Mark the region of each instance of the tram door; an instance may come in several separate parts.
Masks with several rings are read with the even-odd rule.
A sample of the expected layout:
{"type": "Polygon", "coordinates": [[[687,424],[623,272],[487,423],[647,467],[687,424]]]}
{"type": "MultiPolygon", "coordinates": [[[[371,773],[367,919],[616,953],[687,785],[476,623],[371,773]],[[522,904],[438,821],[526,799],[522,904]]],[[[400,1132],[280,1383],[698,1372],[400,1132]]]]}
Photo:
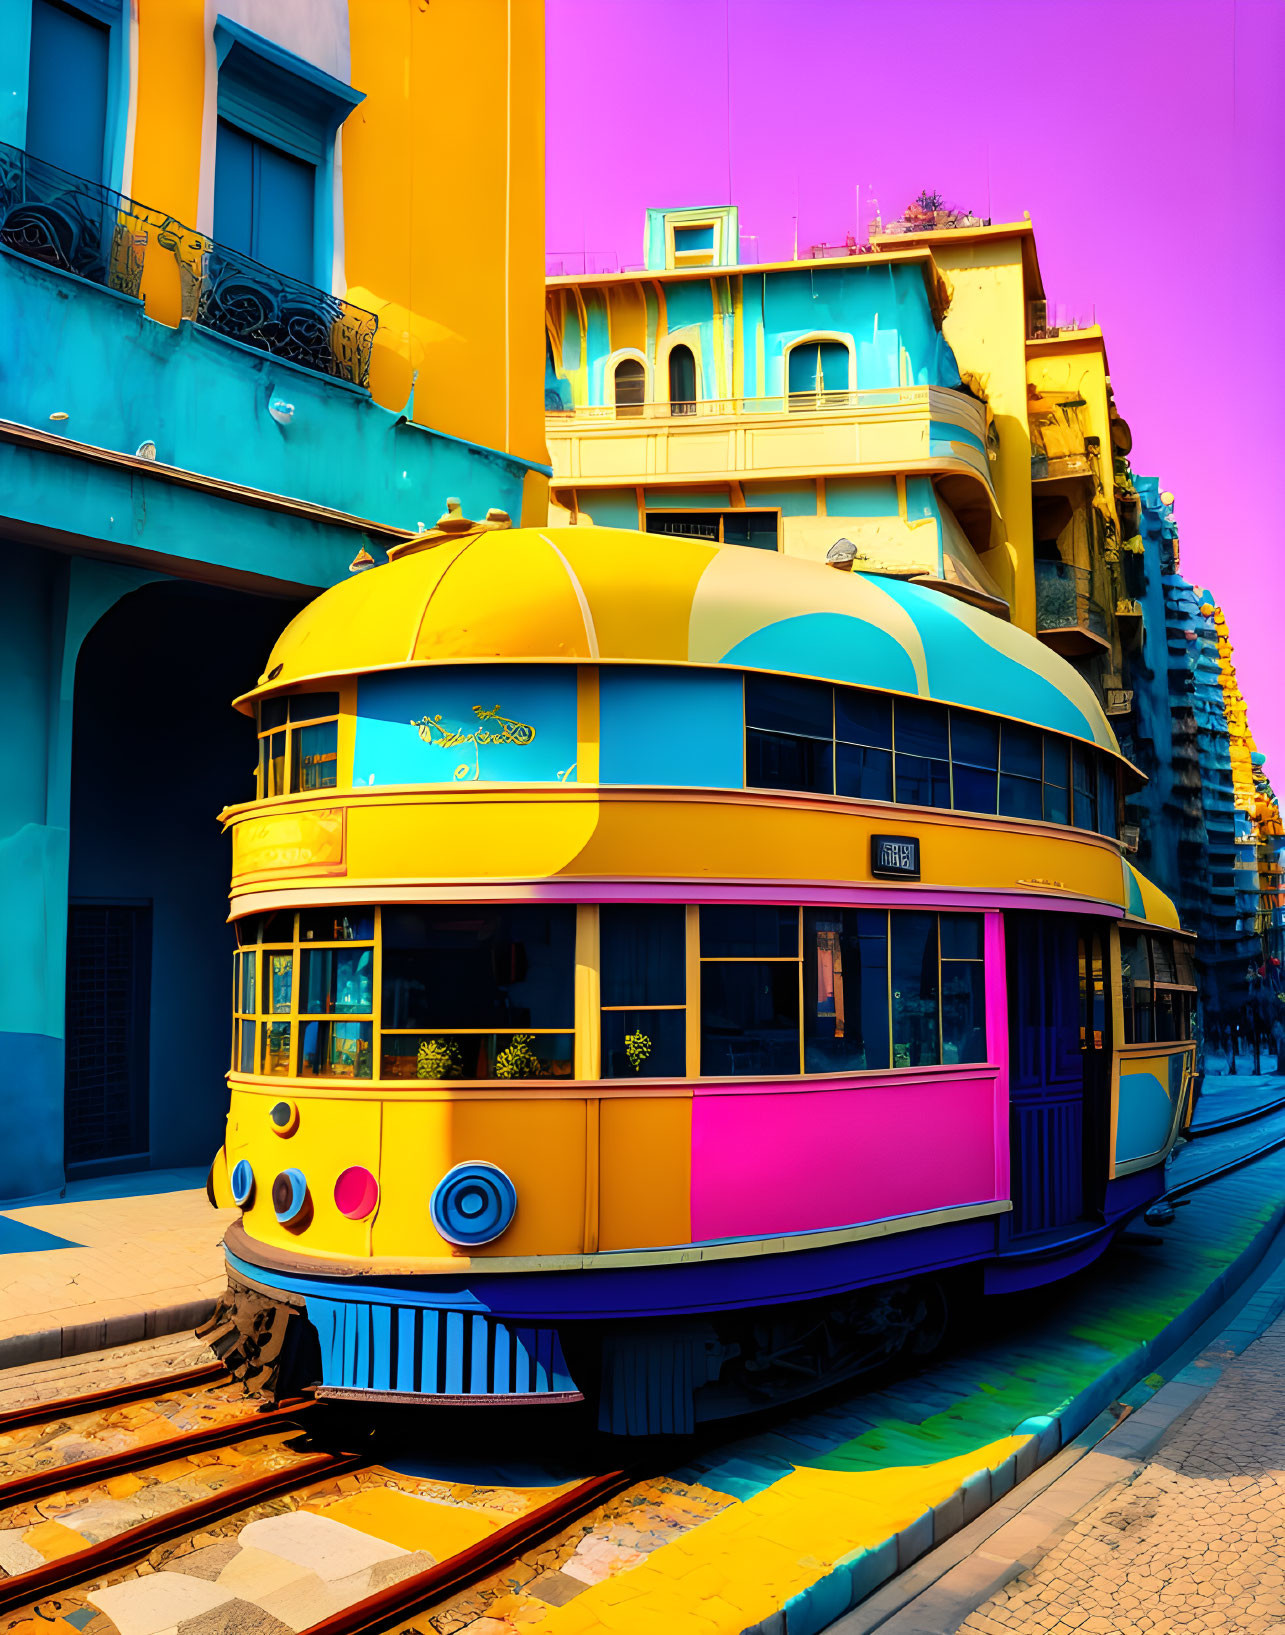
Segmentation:
{"type": "Polygon", "coordinates": [[[1085,1099],[1085,1055],[1081,1048],[1080,1011],[1080,926],[1071,915],[1016,912],[1005,915],[1010,1037],[1010,1143],[1013,1210],[1009,1233],[1015,1239],[1058,1229],[1079,1218],[1084,1211],[1085,1099]]]}
{"type": "Polygon", "coordinates": [[[1110,1157],[1110,1124],[1112,1049],[1110,986],[1110,932],[1104,921],[1080,921],[1078,936],[1079,1031],[1083,1071],[1083,1189],[1085,1214],[1103,1215],[1110,1157]]]}

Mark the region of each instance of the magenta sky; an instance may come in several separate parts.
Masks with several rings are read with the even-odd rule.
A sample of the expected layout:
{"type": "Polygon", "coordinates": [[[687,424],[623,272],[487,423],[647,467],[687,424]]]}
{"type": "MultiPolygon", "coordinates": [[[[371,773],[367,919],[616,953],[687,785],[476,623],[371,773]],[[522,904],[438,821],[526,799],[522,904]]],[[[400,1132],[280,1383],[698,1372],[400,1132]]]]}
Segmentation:
{"type": "Polygon", "coordinates": [[[1104,325],[1117,401],[1134,432],[1133,469],[1158,476],[1175,493],[1185,576],[1210,587],[1227,613],[1252,725],[1280,793],[1285,793],[1285,586],[1276,518],[1285,474],[1285,228],[1285,0],[548,0],[548,247],[616,254],[623,266],[641,262],[643,208],[736,202],[747,259],[789,258],[797,210],[799,247],[839,239],[856,225],[858,183],[863,228],[875,198],[889,218],[924,186],[997,221],[1032,216],[1049,300],[1104,325]]]}

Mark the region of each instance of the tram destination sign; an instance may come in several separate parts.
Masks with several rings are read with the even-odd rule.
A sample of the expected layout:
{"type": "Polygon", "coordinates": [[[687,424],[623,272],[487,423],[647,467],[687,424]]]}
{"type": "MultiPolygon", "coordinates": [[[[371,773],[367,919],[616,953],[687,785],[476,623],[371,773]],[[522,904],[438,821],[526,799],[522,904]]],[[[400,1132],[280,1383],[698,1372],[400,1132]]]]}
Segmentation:
{"type": "Polygon", "coordinates": [[[918,838],[875,834],[871,838],[871,873],[876,878],[907,879],[916,880],[920,879],[920,843],[918,838]]]}

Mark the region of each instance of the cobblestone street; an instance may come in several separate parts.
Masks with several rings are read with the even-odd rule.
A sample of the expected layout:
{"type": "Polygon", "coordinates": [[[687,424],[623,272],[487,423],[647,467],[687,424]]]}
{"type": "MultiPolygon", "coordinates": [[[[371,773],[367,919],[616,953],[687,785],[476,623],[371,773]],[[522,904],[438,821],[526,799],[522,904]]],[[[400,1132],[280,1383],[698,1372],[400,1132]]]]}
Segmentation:
{"type": "Polygon", "coordinates": [[[1285,1384],[1285,1321],[1283,1317],[1238,1359],[1229,1360],[1221,1379],[1131,1482],[1112,1488],[1034,1568],[1012,1581],[957,1627],[974,1635],[1020,1630],[1025,1635],[1161,1635],[1215,1631],[1252,1635],[1285,1630],[1285,1417],[1282,1413],[1282,1388],[1285,1384]]]}

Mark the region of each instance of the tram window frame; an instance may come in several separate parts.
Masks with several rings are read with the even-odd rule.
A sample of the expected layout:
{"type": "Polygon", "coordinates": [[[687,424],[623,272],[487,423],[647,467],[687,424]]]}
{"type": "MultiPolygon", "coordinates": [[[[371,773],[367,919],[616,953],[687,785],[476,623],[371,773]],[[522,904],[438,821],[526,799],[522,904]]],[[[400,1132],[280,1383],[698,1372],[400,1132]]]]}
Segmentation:
{"type": "Polygon", "coordinates": [[[1037,822],[1118,839],[1119,772],[1105,751],[1093,744],[986,712],[924,699],[769,672],[744,672],[744,784],[747,789],[785,791],[1037,822]]]}
{"type": "MultiPolygon", "coordinates": [[[[430,904],[389,905],[380,912],[378,1009],[379,1077],[382,1082],[435,1082],[490,1083],[509,1080],[543,1082],[574,1079],[576,1021],[575,1008],[575,907],[567,904],[495,903],[430,904]],[[433,937],[432,920],[469,913],[494,917],[501,926],[508,920],[508,941],[495,937],[475,945],[475,951],[508,949],[513,967],[529,969],[527,947],[534,939],[512,935],[513,927],[544,917],[550,924],[551,971],[565,989],[559,996],[568,1013],[561,1021],[524,1021],[512,1016],[489,1018],[466,1026],[450,1020],[408,1026],[403,1014],[397,1026],[387,1026],[389,1010],[397,1016],[396,1003],[389,1005],[389,980],[413,983],[416,977],[395,974],[396,959],[389,954],[422,952],[427,970],[434,952],[446,952],[446,945],[430,941],[385,945],[384,915],[423,916],[425,940],[433,937]],[[408,1070],[389,1073],[388,1064],[402,1061],[408,1070]],[[413,1054],[391,1047],[416,1041],[413,1054]],[[556,967],[559,957],[565,957],[564,973],[558,978],[556,967]],[[556,947],[558,927],[563,947],[556,947]]],[[[508,988],[526,982],[526,975],[496,984],[492,1002],[508,1004],[508,988]]],[[[523,996],[533,1002],[551,998],[536,992],[523,996]]]]}
{"type": "MultiPolygon", "coordinates": [[[[261,1080],[349,1082],[389,1087],[447,1080],[465,1087],[510,1079],[575,1082],[576,1024],[597,1029],[604,1048],[599,1079],[797,1078],[983,1064],[987,1058],[985,912],[766,905],[600,905],[597,912],[599,996],[560,1026],[560,1013],[525,1023],[513,1017],[473,1026],[384,1027],[385,915],[413,910],[495,914],[495,903],[310,908],[256,914],[237,920],[233,972],[231,1073],[261,1080]],[[846,957],[857,956],[861,983],[862,1064],[827,1049],[818,1000],[818,934],[828,928],[847,937],[846,957]],[[720,999],[739,1005],[764,999],[789,1036],[743,1051],[725,1025],[715,1039],[708,1023],[720,999]],[[635,968],[611,972],[611,916],[668,918],[663,959],[623,955],[635,968]],[[627,1033],[648,1024],[650,1052],[627,1072],[619,1059],[627,1033]],[[360,990],[344,999],[335,993],[336,967],[349,963],[360,990]],[[321,1000],[310,996],[309,966],[328,967],[321,1000]],[[732,1070],[716,1072],[715,1052],[726,1049],[732,1070]],[[915,971],[912,994],[894,967],[915,971]],[[863,943],[878,942],[875,962],[863,958],[863,943]],[[908,1028],[917,1007],[919,1046],[908,1028]]],[[[555,962],[566,954],[570,978],[569,1009],[576,1010],[574,971],[580,935],[578,916],[548,941],[555,962]]],[[[508,937],[513,969],[526,971],[525,938],[508,937]]],[[[571,905],[505,904],[502,910],[546,914],[571,905]]]]}
{"type": "Polygon", "coordinates": [[[687,1022],[687,910],[684,904],[601,904],[598,909],[600,1074],[603,1079],[681,1078],[686,1076],[687,1022]],[[629,948],[628,933],[631,920],[649,934],[629,948]]]}
{"type": "Polygon", "coordinates": [[[338,787],[339,722],[342,712],[340,691],[331,690],[260,699],[257,708],[258,760],[256,774],[257,799],[274,798],[288,794],[305,793],[338,787]],[[304,755],[306,735],[323,731],[321,753],[304,755]],[[304,777],[309,766],[322,768],[324,774],[309,782],[304,777]]]}
{"type": "Polygon", "coordinates": [[[380,916],[378,908],[327,909],[265,914],[238,922],[237,1010],[234,1016],[233,1070],[253,1077],[372,1082],[373,1078],[374,988],[379,968],[380,916]],[[302,1007],[304,956],[322,953],[369,954],[369,1004],[364,1008],[308,1010],[302,1007]],[[304,935],[304,921],[324,914],[351,929],[354,918],[368,916],[369,934],[317,937],[311,929],[304,935]],[[253,1008],[245,1007],[247,961],[252,963],[253,1008]],[[253,1066],[246,1068],[247,1026],[254,1029],[253,1066]]]}
{"type": "Polygon", "coordinates": [[[1152,974],[1154,1034],[1156,1043],[1186,1043],[1192,1036],[1192,1011],[1195,1005],[1196,991],[1191,945],[1181,938],[1150,932],[1148,940],[1152,974]],[[1184,963],[1191,978],[1190,983],[1182,980],[1184,963]],[[1180,958],[1178,950],[1181,945],[1185,957],[1180,958]],[[1162,963],[1166,974],[1162,976],[1162,963]]]}

